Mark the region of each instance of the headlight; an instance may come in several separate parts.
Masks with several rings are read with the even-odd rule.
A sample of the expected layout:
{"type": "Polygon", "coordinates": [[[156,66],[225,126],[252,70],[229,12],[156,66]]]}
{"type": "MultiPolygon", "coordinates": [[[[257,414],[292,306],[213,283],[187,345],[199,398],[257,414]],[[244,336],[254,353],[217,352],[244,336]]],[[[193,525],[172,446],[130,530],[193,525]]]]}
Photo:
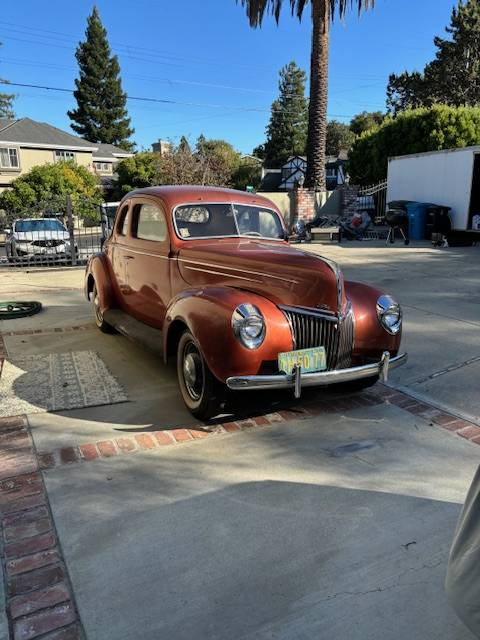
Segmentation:
{"type": "Polygon", "coordinates": [[[232,327],[235,335],[244,346],[250,349],[256,349],[263,343],[266,331],[265,322],[261,312],[256,306],[246,303],[238,306],[233,313],[232,318],[232,327]]]}
{"type": "Polygon", "coordinates": [[[381,325],[389,334],[394,335],[398,334],[402,325],[402,313],[400,305],[389,295],[383,295],[377,300],[376,309],[378,318],[381,325]]]}

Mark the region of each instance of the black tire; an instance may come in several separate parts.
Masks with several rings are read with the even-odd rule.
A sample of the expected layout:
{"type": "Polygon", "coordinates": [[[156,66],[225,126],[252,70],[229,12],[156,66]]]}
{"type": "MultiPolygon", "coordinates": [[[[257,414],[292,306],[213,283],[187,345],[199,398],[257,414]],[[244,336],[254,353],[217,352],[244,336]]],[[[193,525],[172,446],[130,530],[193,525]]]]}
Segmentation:
{"type": "Polygon", "coordinates": [[[225,388],[213,375],[208,367],[197,343],[190,332],[186,330],[182,335],[179,341],[177,351],[177,374],[180,391],[185,404],[194,417],[201,420],[206,420],[218,414],[225,396],[225,388]]]}
{"type": "Polygon", "coordinates": [[[358,392],[369,388],[377,383],[379,379],[379,376],[370,376],[372,377],[364,378],[360,379],[349,382],[340,383],[332,386],[332,390],[344,393],[345,392],[358,392]]]}
{"type": "Polygon", "coordinates": [[[99,301],[97,288],[95,283],[91,295],[91,299],[94,318],[95,323],[98,329],[104,333],[114,333],[115,329],[104,320],[103,315],[99,307],[99,301]]]}

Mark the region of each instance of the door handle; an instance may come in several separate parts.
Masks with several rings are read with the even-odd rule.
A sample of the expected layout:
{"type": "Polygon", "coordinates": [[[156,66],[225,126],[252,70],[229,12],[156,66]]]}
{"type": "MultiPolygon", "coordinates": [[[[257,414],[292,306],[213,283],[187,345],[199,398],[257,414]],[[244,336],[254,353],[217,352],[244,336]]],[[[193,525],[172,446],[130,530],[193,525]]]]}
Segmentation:
{"type": "Polygon", "coordinates": [[[128,260],[133,260],[134,258],[134,256],[130,256],[128,255],[123,257],[125,258],[123,259],[128,260]]]}

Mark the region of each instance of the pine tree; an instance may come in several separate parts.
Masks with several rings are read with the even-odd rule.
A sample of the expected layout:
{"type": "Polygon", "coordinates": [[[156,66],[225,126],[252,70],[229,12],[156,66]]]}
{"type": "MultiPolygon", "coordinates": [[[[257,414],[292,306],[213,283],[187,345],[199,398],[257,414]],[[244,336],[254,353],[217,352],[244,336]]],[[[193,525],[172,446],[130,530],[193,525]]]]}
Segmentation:
{"type": "Polygon", "coordinates": [[[75,80],[76,88],[74,95],[77,102],[77,108],[67,113],[73,122],[72,127],[79,135],[92,142],[109,143],[127,149],[132,149],[132,143],[128,140],[134,131],[131,127],[126,107],[126,95],[122,89],[119,64],[116,56],[112,56],[105,29],[101,22],[98,11],[95,6],[87,21],[86,40],[77,47],[76,56],[80,69],[79,78],[75,80]]]}
{"type": "Polygon", "coordinates": [[[305,71],[301,69],[292,61],[280,70],[279,91],[279,98],[272,103],[270,121],[266,131],[267,139],[264,148],[266,166],[272,168],[279,168],[292,156],[305,154],[306,147],[308,120],[308,105],[305,96],[305,84],[306,76],[305,71]]]}
{"type": "MultiPolygon", "coordinates": [[[[13,109],[13,103],[16,95],[0,92],[0,118],[14,118],[15,116],[13,109]]],[[[0,43],[0,46],[2,46],[2,43],[0,43]]],[[[7,82],[6,80],[2,82],[7,82]]]]}
{"type": "Polygon", "coordinates": [[[480,104],[480,0],[460,0],[457,8],[452,9],[450,26],[446,27],[448,38],[435,37],[434,43],[437,48],[436,58],[425,66],[423,73],[415,72],[405,72],[399,75],[391,74],[387,90],[387,110],[394,115],[407,108],[428,107],[437,102],[453,106],[474,106],[480,104]]]}

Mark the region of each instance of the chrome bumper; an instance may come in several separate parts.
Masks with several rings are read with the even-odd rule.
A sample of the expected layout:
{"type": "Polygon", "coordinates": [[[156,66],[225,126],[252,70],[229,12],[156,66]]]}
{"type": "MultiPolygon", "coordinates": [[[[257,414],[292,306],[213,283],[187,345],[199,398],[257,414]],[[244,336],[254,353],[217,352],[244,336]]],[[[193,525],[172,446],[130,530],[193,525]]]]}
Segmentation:
{"type": "Polygon", "coordinates": [[[338,383],[358,380],[378,375],[382,381],[387,381],[389,371],[406,363],[408,358],[406,353],[391,358],[389,352],[384,352],[379,362],[352,368],[310,373],[302,373],[300,366],[290,374],[239,376],[229,377],[226,381],[227,387],[233,390],[261,390],[294,388],[296,398],[300,397],[301,387],[322,386],[338,383]]]}

